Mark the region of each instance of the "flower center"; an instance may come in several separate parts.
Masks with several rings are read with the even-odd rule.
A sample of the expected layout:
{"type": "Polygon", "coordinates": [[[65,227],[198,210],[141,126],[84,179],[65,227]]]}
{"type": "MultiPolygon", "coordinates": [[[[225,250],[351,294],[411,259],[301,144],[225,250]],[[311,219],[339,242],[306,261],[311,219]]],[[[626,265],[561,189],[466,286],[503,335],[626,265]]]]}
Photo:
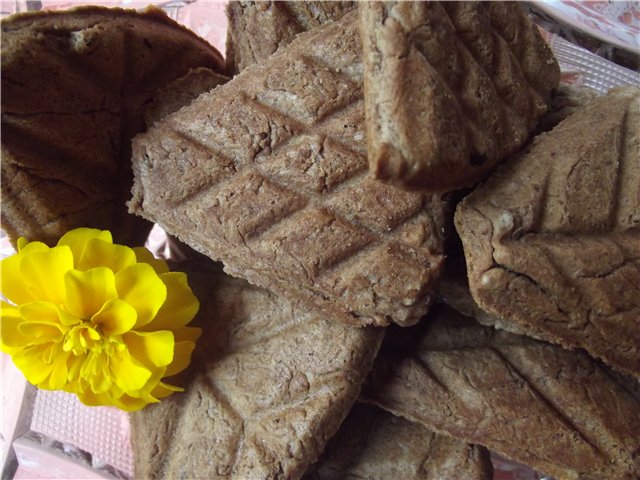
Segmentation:
{"type": "Polygon", "coordinates": [[[99,330],[100,325],[96,326],[86,321],[85,321],[69,328],[64,337],[63,344],[63,350],[68,352],[70,351],[77,356],[87,353],[89,351],[100,351],[104,349],[105,344],[103,336],[99,330]]]}

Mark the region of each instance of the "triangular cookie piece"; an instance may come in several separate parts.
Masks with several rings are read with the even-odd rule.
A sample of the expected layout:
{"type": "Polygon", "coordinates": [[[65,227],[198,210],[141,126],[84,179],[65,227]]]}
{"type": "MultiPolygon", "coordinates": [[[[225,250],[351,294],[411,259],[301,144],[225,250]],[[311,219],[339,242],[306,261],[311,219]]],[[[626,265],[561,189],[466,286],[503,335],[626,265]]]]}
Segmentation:
{"type": "Polygon", "coordinates": [[[462,201],[457,208],[455,223],[463,243],[472,294],[481,308],[535,336],[572,348],[581,347],[614,367],[640,378],[640,253],[640,88],[626,87],[594,101],[562,122],[551,132],[538,136],[528,151],[511,160],[485,183],[462,201]]]}

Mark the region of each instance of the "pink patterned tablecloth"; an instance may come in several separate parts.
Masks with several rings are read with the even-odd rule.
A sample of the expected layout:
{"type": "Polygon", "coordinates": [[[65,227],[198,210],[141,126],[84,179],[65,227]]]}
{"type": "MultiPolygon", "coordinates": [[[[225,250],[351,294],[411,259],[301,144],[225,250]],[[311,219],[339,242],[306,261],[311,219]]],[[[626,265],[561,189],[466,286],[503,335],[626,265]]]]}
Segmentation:
{"type": "Polygon", "coordinates": [[[606,43],[620,48],[639,51],[640,47],[640,2],[618,1],[614,2],[608,1],[542,1],[536,3],[536,7],[559,21],[578,29],[606,43]]]}
{"type": "MultiPolygon", "coordinates": [[[[14,478],[65,478],[63,471],[67,468],[66,478],[81,478],[89,471],[75,468],[79,465],[96,473],[98,479],[132,476],[132,456],[129,444],[128,414],[112,408],[92,408],[81,405],[74,396],[60,392],[39,391],[37,395],[31,419],[31,431],[53,440],[53,444],[39,450],[22,449],[23,463],[14,478]],[[47,453],[47,448],[53,448],[64,455],[55,458],[47,453]]],[[[200,0],[144,1],[134,0],[91,2],[45,0],[38,2],[24,0],[14,1],[0,0],[2,15],[38,8],[60,10],[88,3],[133,8],[143,8],[152,3],[162,8],[174,19],[188,27],[207,40],[224,54],[227,24],[224,12],[226,1],[200,0]]],[[[543,31],[562,67],[564,81],[588,86],[602,94],[615,85],[633,84],[640,85],[640,74],[621,67],[567,41],[558,34],[543,31]]],[[[638,2],[626,2],[628,8],[620,10],[617,20],[631,26],[631,30],[617,31],[601,18],[607,15],[605,5],[611,2],[587,2],[586,9],[584,2],[554,2],[570,4],[556,8],[568,12],[566,16],[576,15],[576,10],[592,12],[593,22],[585,22],[599,32],[601,41],[608,34],[614,36],[617,44],[635,40],[626,33],[638,27],[640,20],[638,2]]],[[[528,468],[494,455],[495,480],[534,480],[542,477],[528,468]]],[[[2,256],[8,255],[12,249],[4,236],[1,245],[2,256]]],[[[162,243],[162,235],[156,233],[158,243],[162,243]]],[[[3,381],[6,372],[3,366],[3,381]]]]}

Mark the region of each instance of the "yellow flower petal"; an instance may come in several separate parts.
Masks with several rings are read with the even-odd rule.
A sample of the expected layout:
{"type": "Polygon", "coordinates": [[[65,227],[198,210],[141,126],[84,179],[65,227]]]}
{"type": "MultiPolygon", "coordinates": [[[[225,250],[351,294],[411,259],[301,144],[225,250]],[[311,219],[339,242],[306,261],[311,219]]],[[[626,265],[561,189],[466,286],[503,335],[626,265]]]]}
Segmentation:
{"type": "Polygon", "coordinates": [[[182,341],[187,341],[196,342],[200,337],[202,333],[202,329],[198,327],[183,327],[178,330],[173,332],[174,336],[175,342],[182,341]]]}
{"type": "Polygon", "coordinates": [[[34,300],[47,301],[57,305],[61,303],[65,300],[64,275],[72,268],[73,262],[73,258],[69,247],[55,247],[46,251],[31,253],[25,256],[20,264],[20,272],[24,281],[28,282],[34,300]]]}
{"type": "Polygon", "coordinates": [[[12,359],[16,367],[24,374],[26,379],[35,386],[41,386],[50,374],[53,368],[53,363],[45,363],[42,358],[51,358],[51,353],[52,345],[48,344],[40,345],[29,347],[18,352],[13,355],[12,359]]]}
{"type": "Polygon", "coordinates": [[[105,392],[95,392],[92,388],[85,380],[66,386],[65,390],[76,394],[82,403],[92,406],[104,405],[116,407],[126,411],[134,411],[139,410],[148,404],[160,401],[149,393],[157,387],[161,373],[156,373],[147,382],[143,391],[139,391],[131,390],[127,392],[123,391],[118,385],[112,384],[111,388],[105,392]]]}
{"type": "Polygon", "coordinates": [[[150,368],[155,367],[164,367],[168,365],[173,361],[174,351],[174,337],[171,331],[164,330],[155,332],[138,332],[134,331],[128,332],[122,336],[124,342],[127,346],[131,355],[142,364],[150,368]]]}
{"type": "Polygon", "coordinates": [[[152,392],[152,396],[159,399],[166,397],[176,392],[183,392],[184,390],[183,388],[163,383],[165,382],[160,382],[152,392]]]}
{"type": "Polygon", "coordinates": [[[75,384],[81,377],[81,368],[87,356],[85,353],[80,355],[75,355],[70,363],[68,372],[68,376],[69,382],[73,382],[75,384]]]}
{"type": "Polygon", "coordinates": [[[84,405],[91,406],[119,406],[112,401],[109,396],[101,393],[97,394],[90,390],[82,390],[78,389],[72,392],[78,396],[78,398],[84,405]]]}
{"type": "MultiPolygon", "coordinates": [[[[112,380],[110,374],[94,380],[94,385],[92,388],[91,381],[81,378],[73,382],[69,382],[65,388],[65,391],[69,391],[78,395],[79,397],[84,394],[89,394],[97,398],[107,399],[111,397],[117,398],[123,394],[123,391],[116,385],[112,382],[108,390],[102,391],[97,388],[104,379],[108,382],[112,380]]],[[[111,403],[105,403],[104,401],[101,403],[97,403],[94,405],[111,405],[111,403]]]]}
{"type": "Polygon", "coordinates": [[[49,302],[35,301],[18,306],[19,311],[25,320],[32,322],[42,321],[48,323],[59,323],[58,311],[55,305],[49,302]]]}
{"type": "Polygon", "coordinates": [[[75,270],[71,270],[66,273],[64,280],[66,291],[66,298],[65,305],[68,312],[82,319],[87,320],[99,311],[107,301],[112,300],[118,297],[116,287],[115,277],[112,271],[105,267],[98,267],[84,272],[75,270]]]}
{"type": "Polygon", "coordinates": [[[166,329],[175,331],[190,322],[196,314],[199,308],[199,303],[189,286],[187,280],[187,276],[182,272],[169,272],[159,276],[166,286],[167,294],[166,300],[156,315],[152,323],[147,326],[144,330],[162,330],[166,329]]]}
{"type": "Polygon", "coordinates": [[[19,252],[29,243],[27,239],[24,237],[19,237],[17,241],[17,251],[19,252]]]}
{"type": "Polygon", "coordinates": [[[0,288],[4,296],[10,301],[16,304],[21,304],[33,301],[47,301],[57,304],[62,303],[65,297],[63,279],[65,274],[73,265],[73,258],[69,247],[55,247],[50,249],[43,244],[31,242],[21,252],[5,259],[0,264],[0,288]]]}
{"type": "Polygon", "coordinates": [[[79,390],[76,382],[69,381],[60,389],[63,391],[71,393],[76,394],[82,390],[79,390]]]}
{"type": "Polygon", "coordinates": [[[156,258],[153,255],[147,248],[143,247],[134,247],[133,250],[139,263],[146,263],[152,266],[155,272],[159,274],[166,273],[170,270],[167,264],[164,260],[156,258]]]}
{"type": "Polygon", "coordinates": [[[11,305],[5,302],[1,302],[0,317],[0,343],[2,351],[11,355],[20,350],[29,344],[29,338],[24,336],[19,329],[20,324],[24,321],[17,307],[11,305]]]}
{"type": "Polygon", "coordinates": [[[61,324],[68,327],[71,326],[76,325],[82,322],[80,318],[73,315],[65,310],[62,305],[56,305],[57,315],[58,313],[58,318],[61,324]]]}
{"type": "Polygon", "coordinates": [[[152,374],[145,384],[141,389],[135,391],[131,391],[125,392],[129,395],[136,398],[144,399],[148,399],[148,401],[156,401],[156,399],[151,396],[151,393],[160,382],[164,376],[165,368],[163,367],[158,367],[151,370],[152,374]]]}
{"type": "Polygon", "coordinates": [[[48,380],[47,389],[56,390],[62,389],[68,381],[68,364],[71,358],[71,354],[70,354],[61,350],[56,353],[56,358],[48,380]]]}
{"type": "Polygon", "coordinates": [[[19,245],[19,252],[25,254],[29,254],[37,252],[46,252],[51,248],[44,243],[37,241],[30,242],[25,243],[20,247],[19,245]]]}
{"type": "Polygon", "coordinates": [[[118,299],[114,299],[106,302],[99,312],[92,316],[91,320],[93,324],[100,327],[100,331],[106,335],[120,335],[130,330],[135,325],[137,317],[136,310],[123,300],[118,299]]]}
{"type": "Polygon", "coordinates": [[[138,315],[136,324],[136,328],[143,326],[150,322],[155,316],[167,297],[167,288],[164,283],[158,276],[150,265],[144,264],[136,264],[118,272],[115,277],[119,297],[124,300],[136,310],[138,315]]]}
{"type": "Polygon", "coordinates": [[[187,368],[191,361],[191,357],[192,353],[195,348],[195,343],[190,341],[184,341],[180,342],[176,342],[174,349],[173,360],[168,366],[165,373],[165,376],[172,376],[182,371],[187,368]]]}
{"type": "Polygon", "coordinates": [[[61,342],[65,328],[59,320],[57,308],[53,304],[46,302],[31,302],[18,307],[23,320],[18,327],[19,332],[29,339],[27,343],[32,344],[47,342],[61,342]]]}
{"type": "Polygon", "coordinates": [[[109,367],[106,363],[100,372],[90,377],[89,382],[92,391],[99,394],[102,393],[106,393],[110,391],[113,385],[112,379],[110,375],[110,371],[109,367]]]}
{"type": "Polygon", "coordinates": [[[88,380],[97,375],[104,370],[109,363],[109,356],[97,351],[89,351],[86,355],[80,369],[80,377],[84,380],[88,380]]]}
{"type": "Polygon", "coordinates": [[[143,366],[130,355],[127,350],[121,352],[118,352],[110,358],[110,364],[111,374],[114,381],[124,392],[135,391],[142,389],[153,373],[143,366]]]}
{"type": "Polygon", "coordinates": [[[143,398],[137,398],[131,397],[127,395],[124,395],[118,399],[118,407],[122,409],[129,412],[137,411],[141,409],[147,405],[151,403],[157,403],[159,400],[150,396],[143,398]]]}
{"type": "Polygon", "coordinates": [[[115,273],[127,267],[136,263],[136,256],[133,250],[127,246],[115,244],[98,239],[91,239],[88,242],[80,259],[76,259],[76,268],[79,270],[87,270],[97,267],[106,267],[110,269],[115,273]]]}
{"type": "Polygon", "coordinates": [[[0,290],[4,297],[16,304],[24,303],[33,300],[29,293],[23,289],[19,266],[23,257],[18,254],[15,254],[0,261],[0,290]]]}
{"type": "Polygon", "coordinates": [[[57,324],[44,322],[35,322],[23,321],[18,327],[19,332],[29,339],[27,344],[37,344],[55,342],[61,341],[63,337],[63,333],[57,324]]]}
{"type": "MultiPolygon", "coordinates": [[[[84,254],[86,248],[89,242],[94,239],[98,239],[104,242],[112,243],[112,237],[110,231],[88,228],[77,228],[68,232],[58,241],[58,245],[67,245],[71,250],[76,263],[81,260],[84,254]]],[[[75,269],[79,269],[76,265],[75,269]]]]}

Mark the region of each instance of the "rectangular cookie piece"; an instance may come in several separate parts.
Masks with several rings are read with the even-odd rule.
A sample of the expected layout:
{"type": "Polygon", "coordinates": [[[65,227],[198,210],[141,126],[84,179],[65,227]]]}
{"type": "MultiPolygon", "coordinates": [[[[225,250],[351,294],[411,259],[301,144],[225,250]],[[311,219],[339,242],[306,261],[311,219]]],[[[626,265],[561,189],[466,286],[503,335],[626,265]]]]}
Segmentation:
{"type": "Polygon", "coordinates": [[[310,30],[325,23],[339,19],[346,13],[356,8],[356,2],[350,1],[239,1],[232,0],[228,3],[227,10],[228,26],[226,59],[229,72],[236,73],[255,63],[259,63],[267,58],[279,48],[290,43],[298,33],[310,30]]]}
{"type": "Polygon", "coordinates": [[[333,318],[355,325],[396,323],[406,325],[417,322],[429,307],[430,293],[443,263],[443,243],[447,205],[441,196],[407,192],[378,182],[368,173],[365,147],[361,51],[355,11],[341,19],[299,35],[291,44],[274,55],[165,119],[133,142],[133,165],[135,180],[130,210],[161,225],[164,229],[210,257],[224,262],[226,271],[292,299],[303,300],[323,309],[333,318]]]}
{"type": "Polygon", "coordinates": [[[560,79],[559,66],[533,23],[515,2],[437,2],[373,1],[360,3],[360,25],[363,45],[365,101],[370,169],[378,179],[407,188],[435,191],[447,191],[473,184],[502,160],[522,147],[548,106],[550,93],[560,79]]]}
{"type": "Polygon", "coordinates": [[[611,91],[607,96],[595,100],[563,121],[550,132],[537,137],[529,149],[508,162],[485,183],[464,199],[457,207],[455,225],[463,243],[471,292],[482,309],[534,336],[572,348],[582,348],[615,368],[640,378],[640,226],[640,87],[627,87],[611,91]]]}
{"type": "Polygon", "coordinates": [[[198,258],[180,266],[189,276],[189,282],[202,305],[194,322],[203,329],[203,336],[198,340],[190,367],[175,384],[185,387],[185,393],[178,393],[131,415],[131,444],[134,454],[135,478],[156,479],[203,478],[247,479],[252,478],[299,479],[324,450],[325,442],[334,435],[351,408],[381,343],[384,329],[350,327],[336,323],[300,304],[289,302],[242,280],[227,276],[210,259],[198,258]]]}
{"type": "Polygon", "coordinates": [[[438,433],[485,446],[495,452],[559,479],[595,480],[604,478],[635,479],[640,475],[640,436],[640,401],[626,386],[610,375],[603,366],[581,351],[572,352],[550,344],[486,327],[439,304],[422,323],[412,328],[390,330],[360,397],[393,413],[422,424],[438,433]]]}
{"type": "Polygon", "coordinates": [[[332,480],[353,479],[384,480],[391,479],[414,480],[441,480],[446,479],[489,480],[493,479],[493,470],[489,453],[485,448],[467,444],[461,441],[433,433],[421,425],[393,415],[372,405],[357,403],[343,423],[339,431],[329,443],[321,459],[310,474],[305,475],[305,480],[332,480]]]}

